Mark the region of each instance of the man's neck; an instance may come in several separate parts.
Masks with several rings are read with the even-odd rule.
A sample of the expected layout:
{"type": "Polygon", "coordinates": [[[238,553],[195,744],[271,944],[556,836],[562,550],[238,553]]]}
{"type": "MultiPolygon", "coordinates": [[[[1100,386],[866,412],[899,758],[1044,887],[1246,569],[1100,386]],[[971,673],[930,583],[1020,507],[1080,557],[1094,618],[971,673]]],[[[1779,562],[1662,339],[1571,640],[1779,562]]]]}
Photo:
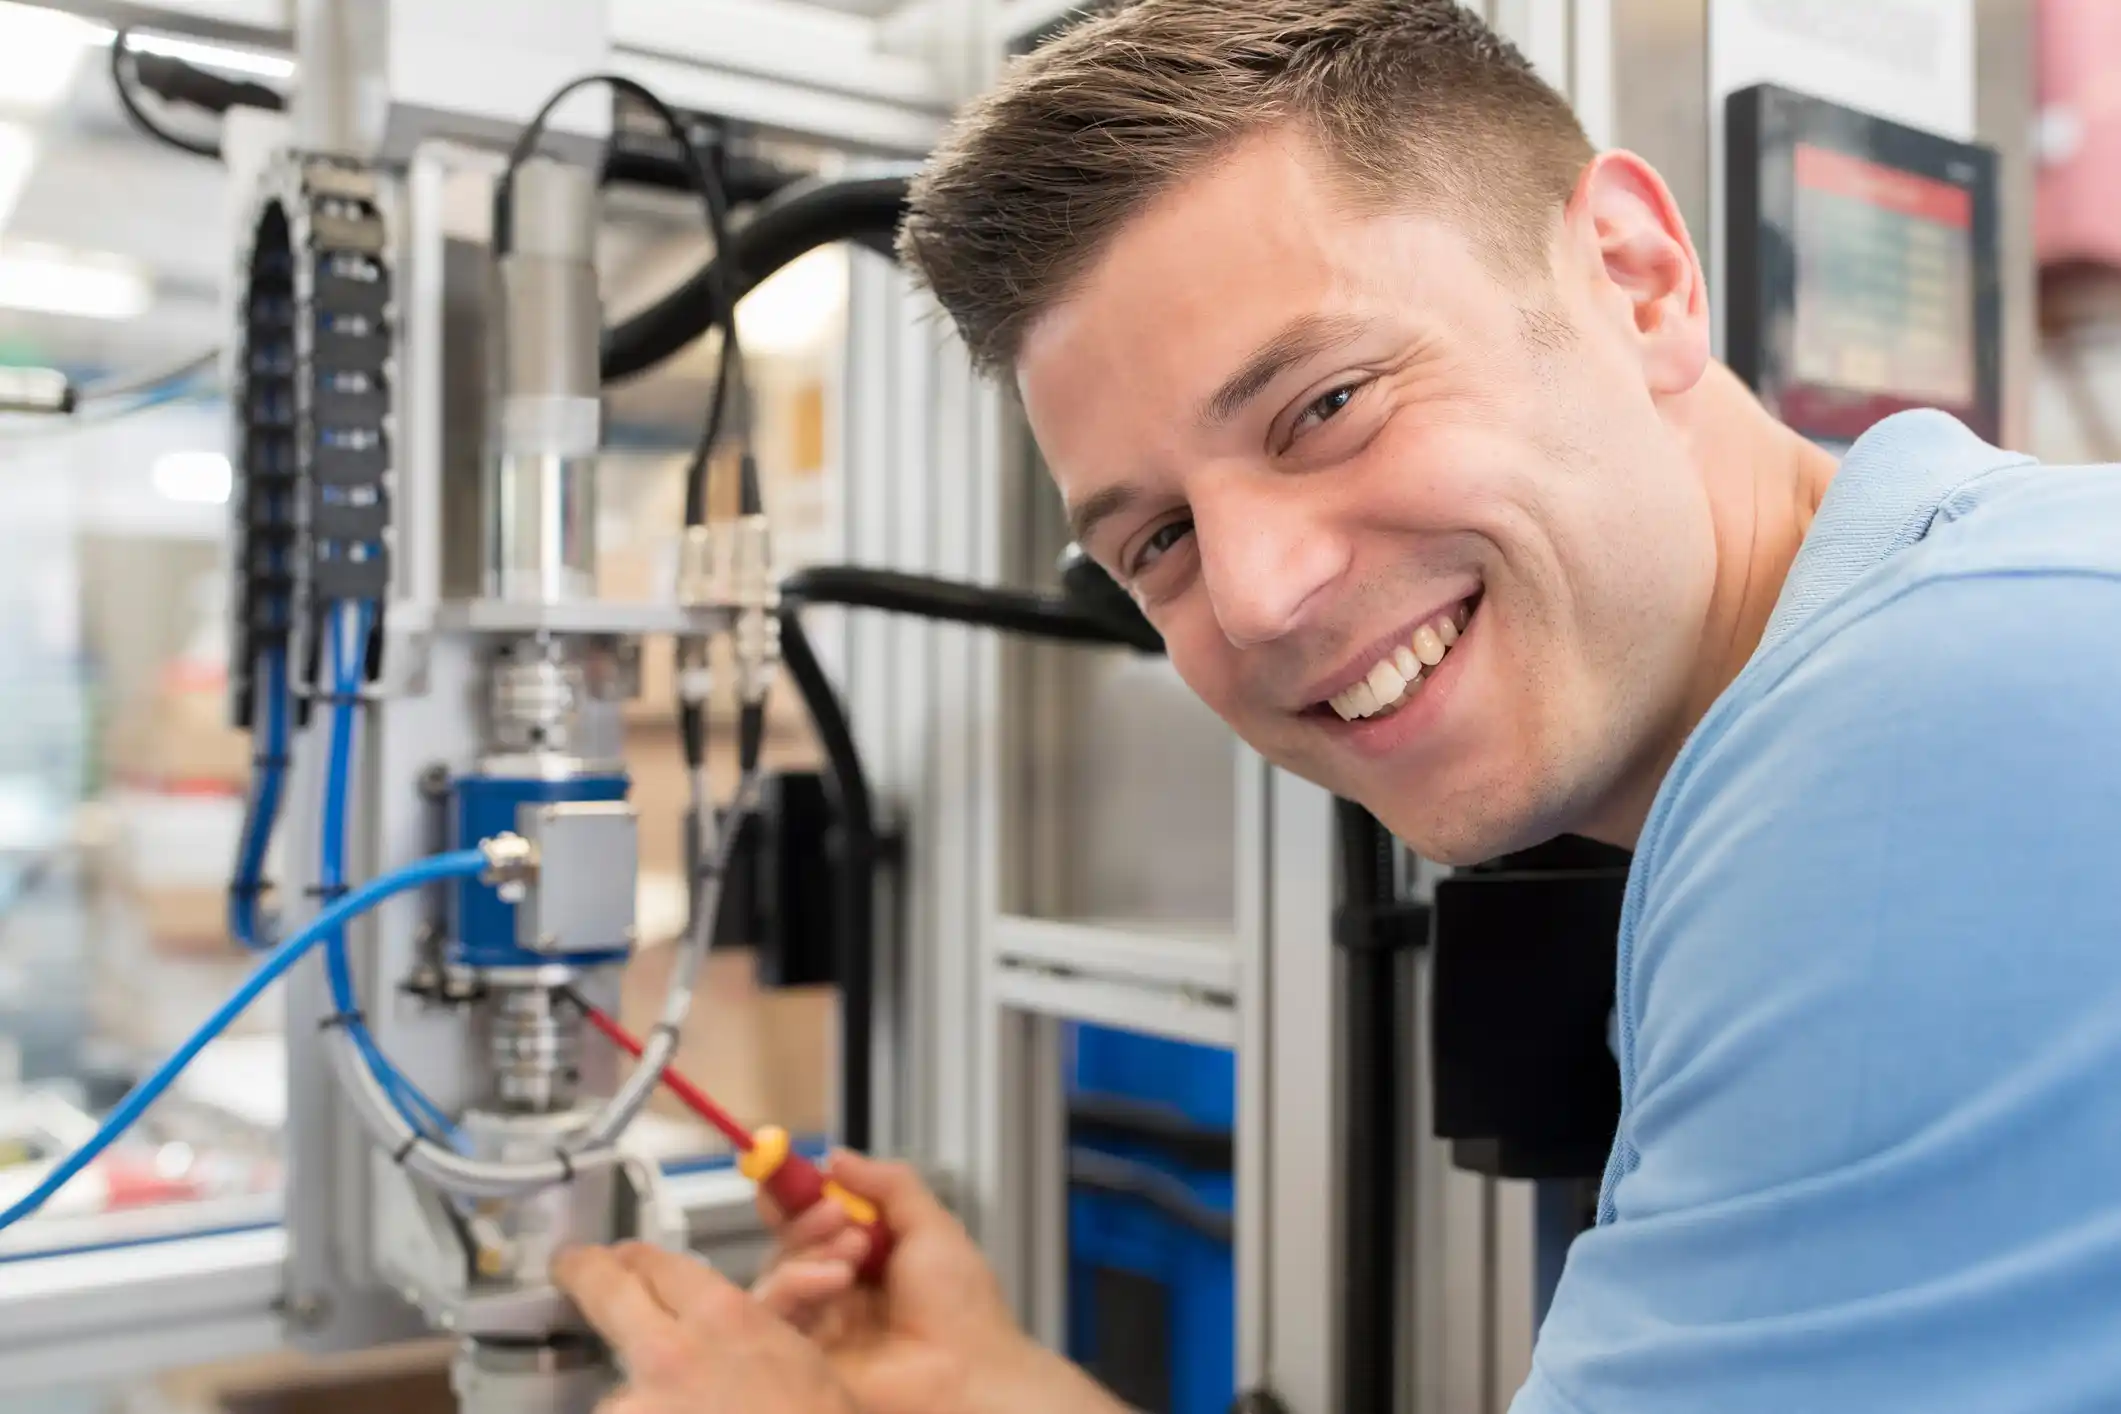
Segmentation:
{"type": "Polygon", "coordinates": [[[1688,735],[1752,657],[1838,463],[1832,455],[1775,420],[1724,365],[1712,363],[1703,380],[1669,411],[1708,494],[1716,544],[1716,577],[1689,687],[1669,729],[1631,777],[1637,784],[1614,801],[1589,835],[1633,848],[1658,789],[1688,735]]]}
{"type": "Polygon", "coordinates": [[[1721,364],[1714,364],[1676,421],[1708,492],[1716,538],[1717,580],[1704,624],[1696,676],[1684,709],[1686,732],[1691,730],[1754,655],[1791,569],[1838,465],[1837,458],[1771,417],[1746,387],[1721,364]]]}

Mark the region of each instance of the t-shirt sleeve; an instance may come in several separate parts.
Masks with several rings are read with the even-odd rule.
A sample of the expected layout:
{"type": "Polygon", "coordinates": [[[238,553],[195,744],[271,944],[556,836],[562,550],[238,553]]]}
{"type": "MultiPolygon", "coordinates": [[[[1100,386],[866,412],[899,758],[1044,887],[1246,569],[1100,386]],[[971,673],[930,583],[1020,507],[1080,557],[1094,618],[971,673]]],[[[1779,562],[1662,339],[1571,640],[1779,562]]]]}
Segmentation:
{"type": "Polygon", "coordinates": [[[1669,808],[1637,860],[1645,888],[1620,989],[1629,1024],[1623,1151],[1601,1224],[1574,1245],[1516,1414],[1789,1414],[1793,1411],[2055,1411],[2121,1407],[2121,582],[2096,575],[1986,575],[1931,579],[1792,641],[1754,700],[1732,711],[1668,786],[1669,808]]]}

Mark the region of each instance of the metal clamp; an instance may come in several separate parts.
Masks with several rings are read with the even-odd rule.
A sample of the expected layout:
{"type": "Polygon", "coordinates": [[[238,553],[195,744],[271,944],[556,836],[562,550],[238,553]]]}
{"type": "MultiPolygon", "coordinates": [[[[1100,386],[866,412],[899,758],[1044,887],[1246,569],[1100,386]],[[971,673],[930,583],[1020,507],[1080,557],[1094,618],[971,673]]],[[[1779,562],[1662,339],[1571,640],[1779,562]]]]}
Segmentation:
{"type": "Polygon", "coordinates": [[[505,832],[479,842],[478,848],[488,862],[480,882],[496,887],[504,900],[512,903],[520,901],[529,883],[536,878],[538,867],[538,852],[531,841],[513,832],[505,832]]]}
{"type": "Polygon", "coordinates": [[[780,590],[773,572],[769,523],[765,515],[749,515],[739,518],[735,528],[731,570],[736,617],[734,651],[741,700],[747,704],[763,704],[780,669],[780,590]]]}

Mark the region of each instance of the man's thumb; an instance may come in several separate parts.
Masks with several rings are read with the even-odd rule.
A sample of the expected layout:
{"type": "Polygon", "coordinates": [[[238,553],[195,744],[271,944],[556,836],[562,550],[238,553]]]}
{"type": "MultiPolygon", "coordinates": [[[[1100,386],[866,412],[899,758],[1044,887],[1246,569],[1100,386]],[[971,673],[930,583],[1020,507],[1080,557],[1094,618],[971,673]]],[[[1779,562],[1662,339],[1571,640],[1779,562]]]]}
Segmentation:
{"type": "Polygon", "coordinates": [[[852,1193],[874,1202],[882,1212],[887,1226],[901,1233],[949,1216],[915,1170],[905,1163],[881,1161],[850,1151],[834,1151],[827,1166],[830,1178],[852,1193]]]}

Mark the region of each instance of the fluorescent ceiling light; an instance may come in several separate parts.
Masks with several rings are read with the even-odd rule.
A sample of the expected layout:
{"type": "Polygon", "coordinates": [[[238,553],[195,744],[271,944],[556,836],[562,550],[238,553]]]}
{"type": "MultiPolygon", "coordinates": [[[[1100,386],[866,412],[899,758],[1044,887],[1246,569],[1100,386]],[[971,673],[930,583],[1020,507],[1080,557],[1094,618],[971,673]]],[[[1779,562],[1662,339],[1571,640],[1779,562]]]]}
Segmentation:
{"type": "Polygon", "coordinates": [[[36,164],[37,146],[34,134],[29,128],[17,123],[0,121],[0,228],[4,228],[36,164]]]}
{"type": "Polygon", "coordinates": [[[105,27],[55,9],[16,3],[0,3],[0,108],[35,114],[45,112],[67,94],[89,45],[105,27]]]}
{"type": "Polygon", "coordinates": [[[116,256],[76,252],[57,247],[23,243],[0,243],[0,308],[118,321],[139,317],[152,301],[152,287],[146,275],[136,263],[116,256]]]}
{"type": "Polygon", "coordinates": [[[162,455],[151,465],[151,478],[156,491],[171,501],[196,504],[221,504],[228,500],[232,487],[232,469],[228,458],[220,453],[204,452],[175,452],[162,455]]]}
{"type": "Polygon", "coordinates": [[[844,251],[824,246],[801,256],[757,286],[738,306],[738,333],[745,353],[792,355],[816,351],[839,325],[848,299],[847,258],[844,251]]]}
{"type": "Polygon", "coordinates": [[[72,389],[67,376],[59,370],[40,367],[12,367],[0,367],[0,412],[14,413],[59,414],[72,409],[72,389]]]}

